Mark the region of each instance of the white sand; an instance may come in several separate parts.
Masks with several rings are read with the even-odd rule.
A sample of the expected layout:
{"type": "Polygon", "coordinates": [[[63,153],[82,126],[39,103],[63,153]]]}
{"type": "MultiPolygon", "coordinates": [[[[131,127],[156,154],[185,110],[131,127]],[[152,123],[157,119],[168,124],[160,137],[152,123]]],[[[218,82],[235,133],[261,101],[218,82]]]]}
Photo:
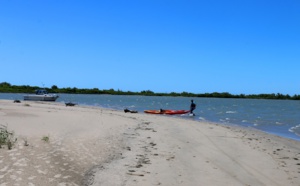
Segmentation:
{"type": "Polygon", "coordinates": [[[73,107],[66,107],[59,103],[31,102],[14,103],[10,100],[0,100],[0,124],[7,125],[9,130],[13,130],[18,140],[12,150],[0,149],[0,186],[21,185],[51,185],[55,186],[88,185],[103,185],[107,186],[130,185],[146,186],[151,185],[192,185],[221,185],[268,185],[273,186],[300,185],[300,142],[269,135],[258,131],[219,125],[158,115],[135,114],[98,108],[77,106],[73,107]],[[49,142],[42,141],[42,137],[49,137],[49,142]],[[25,147],[25,140],[30,144],[25,147]]]}

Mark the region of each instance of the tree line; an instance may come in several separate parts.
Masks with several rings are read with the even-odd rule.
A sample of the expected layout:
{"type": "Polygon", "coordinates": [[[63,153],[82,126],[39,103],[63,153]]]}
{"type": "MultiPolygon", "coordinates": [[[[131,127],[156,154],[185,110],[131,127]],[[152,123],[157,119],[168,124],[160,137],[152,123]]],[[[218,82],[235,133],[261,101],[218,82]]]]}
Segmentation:
{"type": "Polygon", "coordinates": [[[55,84],[51,88],[34,86],[24,85],[12,85],[6,82],[2,82],[0,85],[0,93],[32,93],[38,89],[45,89],[49,92],[54,93],[79,94],[98,94],[121,95],[131,95],[154,96],[167,96],[180,97],[178,96],[185,97],[196,97],[219,98],[237,98],[260,99],[277,99],[296,100],[300,100],[300,95],[294,94],[296,95],[291,96],[287,94],[286,95],[278,93],[276,94],[250,94],[248,95],[244,94],[234,95],[227,92],[217,93],[219,92],[207,93],[200,93],[200,94],[185,92],[178,93],[174,92],[168,93],[156,93],[150,90],[145,90],[138,92],[126,91],[110,89],[106,90],[106,89],[101,90],[97,88],[87,89],[82,89],[74,87],[73,88],[69,87],[65,88],[58,88],[55,84]]]}

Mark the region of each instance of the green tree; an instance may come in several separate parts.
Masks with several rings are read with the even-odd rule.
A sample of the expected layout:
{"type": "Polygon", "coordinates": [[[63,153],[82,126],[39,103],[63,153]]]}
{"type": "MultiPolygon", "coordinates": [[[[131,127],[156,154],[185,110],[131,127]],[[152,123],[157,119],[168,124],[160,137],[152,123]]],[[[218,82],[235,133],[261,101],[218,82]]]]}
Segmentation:
{"type": "Polygon", "coordinates": [[[54,85],[50,88],[54,90],[57,89],[59,88],[55,85],[54,85]]]}

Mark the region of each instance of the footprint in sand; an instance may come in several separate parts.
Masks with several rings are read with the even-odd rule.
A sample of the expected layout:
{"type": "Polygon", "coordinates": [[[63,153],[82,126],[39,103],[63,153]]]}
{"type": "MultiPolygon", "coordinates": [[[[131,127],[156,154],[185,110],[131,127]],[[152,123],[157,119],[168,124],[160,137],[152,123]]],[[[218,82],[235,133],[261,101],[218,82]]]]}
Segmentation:
{"type": "Polygon", "coordinates": [[[58,174],[53,177],[55,178],[60,178],[61,176],[61,174],[58,174]]]}
{"type": "Polygon", "coordinates": [[[23,173],[23,170],[20,170],[16,171],[16,173],[21,174],[23,173]]]}
{"type": "Polygon", "coordinates": [[[24,158],[17,160],[17,162],[12,165],[17,166],[26,167],[27,165],[27,160],[24,158]]]}
{"type": "Polygon", "coordinates": [[[8,168],[8,166],[5,166],[4,168],[0,170],[0,172],[5,172],[8,168]]]}
{"type": "Polygon", "coordinates": [[[59,183],[58,186],[67,186],[67,184],[63,182],[61,183],[59,183]]]}
{"type": "Polygon", "coordinates": [[[10,175],[10,178],[13,180],[17,181],[21,179],[22,178],[19,178],[15,175],[10,175]]]}
{"type": "Polygon", "coordinates": [[[47,170],[43,171],[42,170],[38,170],[37,169],[38,173],[46,175],[47,174],[47,170]]]}
{"type": "Polygon", "coordinates": [[[63,179],[67,179],[72,177],[71,176],[64,176],[63,179]]]}
{"type": "Polygon", "coordinates": [[[36,178],[36,176],[35,176],[28,177],[28,180],[32,180],[36,178]]]}

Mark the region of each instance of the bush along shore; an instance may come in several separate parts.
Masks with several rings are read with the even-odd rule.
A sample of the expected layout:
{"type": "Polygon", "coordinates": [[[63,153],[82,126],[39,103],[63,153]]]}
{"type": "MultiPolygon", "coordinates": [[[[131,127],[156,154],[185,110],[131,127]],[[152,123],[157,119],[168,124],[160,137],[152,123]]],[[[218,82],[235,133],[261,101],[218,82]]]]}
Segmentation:
{"type": "Polygon", "coordinates": [[[225,92],[220,93],[216,92],[210,93],[194,93],[184,92],[178,93],[174,92],[168,93],[156,93],[150,90],[145,90],[138,92],[126,91],[110,89],[106,90],[106,89],[101,90],[97,88],[89,89],[82,89],[74,87],[73,88],[69,87],[65,88],[59,88],[55,85],[51,86],[51,88],[35,86],[23,85],[12,85],[6,82],[2,82],[0,85],[0,93],[32,93],[38,89],[45,89],[49,92],[54,93],[79,94],[98,94],[121,95],[131,95],[154,96],[167,96],[180,97],[178,96],[185,97],[196,97],[219,98],[236,98],[259,99],[278,99],[285,100],[283,99],[290,100],[300,100],[300,95],[298,94],[293,95],[277,93],[267,94],[248,94],[250,95],[242,94],[236,95],[225,92]]]}

